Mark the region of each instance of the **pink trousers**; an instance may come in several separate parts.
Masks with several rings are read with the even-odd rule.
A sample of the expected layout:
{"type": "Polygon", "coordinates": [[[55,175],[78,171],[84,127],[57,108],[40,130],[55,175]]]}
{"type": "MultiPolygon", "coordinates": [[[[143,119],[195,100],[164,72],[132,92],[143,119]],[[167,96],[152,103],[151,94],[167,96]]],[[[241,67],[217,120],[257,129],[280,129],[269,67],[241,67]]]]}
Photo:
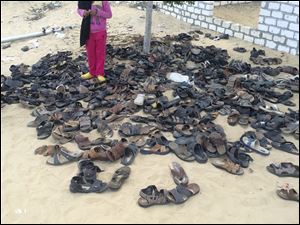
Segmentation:
{"type": "Polygon", "coordinates": [[[96,76],[100,76],[98,75],[104,76],[104,68],[106,56],[106,46],[107,32],[105,31],[99,31],[101,32],[94,33],[90,33],[90,35],[88,40],[86,44],[87,55],[88,59],[89,71],[91,75],[96,76]]]}

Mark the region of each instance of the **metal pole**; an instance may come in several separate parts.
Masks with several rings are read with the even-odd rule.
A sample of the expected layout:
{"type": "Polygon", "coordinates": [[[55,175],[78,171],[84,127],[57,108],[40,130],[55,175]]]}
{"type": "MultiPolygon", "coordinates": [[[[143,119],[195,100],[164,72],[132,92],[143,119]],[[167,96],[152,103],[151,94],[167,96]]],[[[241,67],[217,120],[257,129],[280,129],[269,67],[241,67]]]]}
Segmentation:
{"type": "Polygon", "coordinates": [[[74,28],[74,26],[64,26],[66,27],[51,28],[47,29],[43,28],[42,31],[38,32],[36,32],[28,34],[18,35],[10,37],[2,38],[1,36],[1,43],[10,42],[25,39],[36,37],[48,35],[48,34],[57,32],[62,31],[67,28],[71,28],[70,29],[74,28]]]}
{"type": "Polygon", "coordinates": [[[144,44],[143,49],[144,53],[148,54],[150,52],[151,36],[152,19],[153,1],[147,1],[146,12],[145,30],[144,40],[144,44]]]}

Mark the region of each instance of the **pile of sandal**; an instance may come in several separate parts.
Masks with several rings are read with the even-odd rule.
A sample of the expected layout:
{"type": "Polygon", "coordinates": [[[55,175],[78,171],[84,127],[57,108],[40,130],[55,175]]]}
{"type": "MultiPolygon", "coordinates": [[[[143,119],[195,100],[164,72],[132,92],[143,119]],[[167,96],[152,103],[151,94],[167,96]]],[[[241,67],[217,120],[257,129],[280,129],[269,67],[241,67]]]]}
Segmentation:
{"type": "MultiPolygon", "coordinates": [[[[1,76],[1,106],[20,103],[24,107],[32,110],[33,120],[28,123],[28,127],[36,128],[37,139],[53,138],[57,145],[43,145],[34,152],[47,156],[47,164],[60,165],[70,162],[80,161],[79,172],[71,181],[71,192],[101,192],[116,187],[99,181],[96,177],[98,170],[90,160],[96,160],[112,162],[119,161],[125,166],[131,165],[139,153],[146,155],[156,154],[160,155],[175,154],[179,159],[189,162],[207,163],[210,158],[214,158],[212,165],[235,175],[242,175],[253,159],[250,155],[255,152],[266,157],[274,149],[298,155],[300,150],[294,143],[286,140],[285,134],[299,140],[299,111],[289,108],[288,112],[281,111],[279,103],[292,108],[297,105],[290,99],[299,91],[299,69],[288,65],[273,66],[282,63],[281,58],[267,58],[263,50],[251,49],[250,56],[251,61],[259,65],[254,67],[243,61],[231,59],[227,50],[211,46],[193,46],[190,41],[194,38],[188,34],[182,33],[173,37],[168,36],[152,41],[151,52],[147,55],[142,53],[143,41],[139,40],[127,47],[115,47],[107,44],[107,55],[109,59],[106,67],[107,83],[99,83],[97,79],[82,80],[79,75],[88,71],[85,54],[80,54],[74,57],[71,52],[61,52],[47,55],[31,66],[22,64],[10,66],[11,77],[1,76]],[[230,126],[252,127],[255,131],[246,132],[232,142],[228,141],[223,128],[214,122],[219,115],[227,117],[227,121],[230,126]],[[79,153],[67,150],[63,145],[69,142],[75,142],[80,150],[79,153]],[[185,78],[186,82],[172,81],[168,75],[174,73],[185,78]],[[97,138],[91,140],[88,133],[97,130],[97,138]],[[289,74],[283,79],[275,79],[281,73],[289,74]],[[165,131],[173,135],[173,139],[166,139],[165,131]],[[118,60],[130,60],[126,65],[118,60]],[[112,139],[115,134],[120,135],[119,139],[112,139]]],[[[143,205],[155,203],[183,202],[199,191],[194,184],[179,183],[175,190],[169,191],[164,190],[160,191],[155,187],[146,188],[141,194],[143,205]]],[[[235,51],[247,52],[247,49],[239,48],[235,51]]],[[[220,36],[216,39],[228,37],[220,36]]]]}

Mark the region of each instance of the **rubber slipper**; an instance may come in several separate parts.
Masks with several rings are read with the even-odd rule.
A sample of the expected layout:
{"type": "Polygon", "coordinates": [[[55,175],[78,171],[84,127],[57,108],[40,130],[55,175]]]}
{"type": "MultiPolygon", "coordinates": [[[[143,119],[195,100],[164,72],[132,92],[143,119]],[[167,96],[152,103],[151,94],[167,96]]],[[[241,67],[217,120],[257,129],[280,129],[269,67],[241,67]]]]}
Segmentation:
{"type": "Polygon", "coordinates": [[[272,130],[274,131],[269,131],[264,133],[264,136],[270,140],[274,142],[282,143],[286,142],[285,138],[282,136],[281,135],[279,131],[276,131],[272,130]]]}
{"type": "Polygon", "coordinates": [[[252,151],[254,151],[260,154],[265,155],[265,156],[270,154],[270,151],[260,146],[259,141],[257,139],[253,139],[248,137],[244,135],[240,138],[240,142],[244,145],[243,146],[246,148],[252,151]]]}
{"type": "Polygon", "coordinates": [[[192,153],[188,151],[186,146],[184,145],[178,145],[178,144],[174,142],[170,142],[168,146],[169,147],[171,151],[175,153],[177,157],[185,161],[190,162],[195,160],[195,158],[192,153]]]}
{"type": "Polygon", "coordinates": [[[282,162],[284,163],[276,164],[270,164],[270,165],[266,167],[269,172],[280,177],[299,177],[299,166],[292,164],[294,163],[282,162]]]}
{"type": "Polygon", "coordinates": [[[208,159],[207,155],[204,149],[201,144],[196,143],[192,143],[194,144],[189,145],[189,148],[191,152],[192,152],[195,157],[196,161],[200,163],[205,163],[209,160],[208,159]]]}
{"type": "Polygon", "coordinates": [[[80,176],[76,176],[72,178],[71,183],[69,188],[71,193],[101,193],[108,189],[108,185],[105,183],[99,180],[85,180],[84,177],[80,176]]]}
{"type": "Polygon", "coordinates": [[[49,120],[49,116],[47,115],[39,115],[41,116],[37,116],[35,120],[28,123],[27,126],[28,127],[38,127],[42,122],[47,121],[49,120]]]}
{"type": "Polygon", "coordinates": [[[116,190],[120,188],[128,177],[129,177],[131,169],[129,167],[125,166],[120,168],[114,173],[114,174],[111,180],[108,185],[110,189],[116,190]]]}
{"type": "Polygon", "coordinates": [[[131,165],[133,162],[138,152],[138,149],[136,145],[131,143],[131,144],[128,145],[125,149],[124,155],[121,160],[121,164],[125,165],[126,166],[131,165]]]}
{"type": "Polygon", "coordinates": [[[54,124],[52,122],[44,121],[36,128],[37,132],[37,135],[38,139],[45,139],[49,137],[51,135],[53,127],[54,124]]]}
{"type": "Polygon", "coordinates": [[[238,164],[242,167],[246,169],[253,160],[253,158],[249,155],[245,153],[240,150],[240,144],[238,143],[236,143],[229,147],[227,154],[228,157],[233,163],[238,164]]]}
{"type": "Polygon", "coordinates": [[[189,181],[189,179],[186,173],[179,163],[175,162],[173,162],[169,165],[170,171],[171,169],[171,174],[175,183],[178,185],[187,185],[189,181]]]}
{"type": "Polygon", "coordinates": [[[294,143],[290,142],[280,142],[282,143],[276,142],[272,142],[272,147],[276,148],[276,149],[284,151],[292,154],[299,155],[299,151],[295,145],[294,143]]]}

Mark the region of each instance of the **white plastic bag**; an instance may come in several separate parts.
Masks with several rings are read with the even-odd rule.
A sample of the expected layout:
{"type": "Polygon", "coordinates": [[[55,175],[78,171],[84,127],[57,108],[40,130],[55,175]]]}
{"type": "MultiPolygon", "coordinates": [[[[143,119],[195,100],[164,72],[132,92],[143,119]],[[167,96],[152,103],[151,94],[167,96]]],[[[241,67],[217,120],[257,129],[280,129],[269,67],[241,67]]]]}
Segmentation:
{"type": "Polygon", "coordinates": [[[190,84],[190,81],[188,76],[185,76],[181,74],[174,72],[167,74],[167,78],[170,80],[173,80],[171,81],[182,83],[180,82],[185,82],[190,84]]]}

